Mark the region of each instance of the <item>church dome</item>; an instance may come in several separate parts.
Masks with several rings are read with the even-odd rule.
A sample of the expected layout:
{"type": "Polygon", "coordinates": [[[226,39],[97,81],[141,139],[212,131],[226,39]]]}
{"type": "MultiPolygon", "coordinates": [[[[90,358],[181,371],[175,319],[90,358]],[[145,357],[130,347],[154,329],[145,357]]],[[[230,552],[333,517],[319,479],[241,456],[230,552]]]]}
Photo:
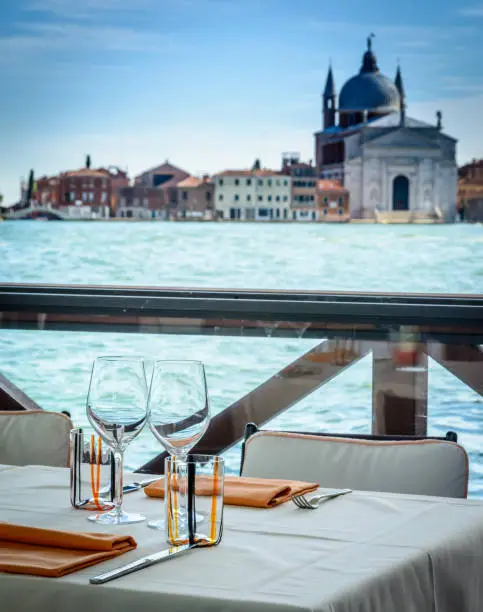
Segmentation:
{"type": "Polygon", "coordinates": [[[377,63],[376,57],[372,51],[372,42],[370,37],[367,42],[368,48],[364,55],[360,72],[346,82],[341,91],[339,98],[339,112],[361,112],[366,111],[380,113],[387,113],[400,110],[400,95],[396,86],[390,79],[380,73],[377,63]]]}
{"type": "Polygon", "coordinates": [[[400,97],[397,89],[390,79],[379,73],[362,73],[353,77],[346,82],[341,91],[339,98],[339,110],[342,112],[362,112],[363,110],[385,112],[398,111],[400,107],[400,97]]]}

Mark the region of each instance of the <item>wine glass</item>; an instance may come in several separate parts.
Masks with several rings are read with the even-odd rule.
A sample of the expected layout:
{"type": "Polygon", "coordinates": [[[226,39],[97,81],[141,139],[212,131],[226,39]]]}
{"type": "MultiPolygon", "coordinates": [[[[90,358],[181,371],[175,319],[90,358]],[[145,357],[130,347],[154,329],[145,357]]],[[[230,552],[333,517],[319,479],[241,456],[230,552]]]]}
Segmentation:
{"type": "MultiPolygon", "coordinates": [[[[180,462],[186,462],[189,453],[205,432],[209,424],[210,414],[206,378],[204,367],[201,362],[184,360],[176,361],[156,360],[154,364],[148,398],[149,426],[157,440],[161,442],[165,449],[180,462]]],[[[158,529],[164,529],[164,520],[149,522],[149,526],[158,529]]],[[[185,520],[180,510],[180,521],[185,520]]]]}
{"type": "Polygon", "coordinates": [[[110,356],[96,358],[92,368],[87,401],[87,416],[93,427],[112,450],[115,464],[114,509],[110,512],[89,517],[89,519],[102,524],[122,524],[141,522],[145,517],[139,514],[127,513],[122,510],[123,488],[123,456],[125,448],[141,431],[146,423],[148,414],[147,399],[147,388],[143,358],[110,356]]]}

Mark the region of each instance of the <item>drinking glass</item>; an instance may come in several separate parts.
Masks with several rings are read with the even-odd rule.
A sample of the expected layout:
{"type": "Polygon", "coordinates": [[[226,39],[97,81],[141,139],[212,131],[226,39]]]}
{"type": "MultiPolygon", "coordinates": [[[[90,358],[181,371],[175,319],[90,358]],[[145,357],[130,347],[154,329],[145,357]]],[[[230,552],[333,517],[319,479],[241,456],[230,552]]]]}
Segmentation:
{"type": "MultiPolygon", "coordinates": [[[[169,453],[176,458],[178,462],[186,462],[188,454],[193,447],[200,439],[208,427],[210,416],[206,377],[203,363],[196,361],[178,361],[156,360],[154,364],[148,398],[149,426],[154,435],[169,453]]],[[[164,529],[165,524],[164,520],[149,522],[149,526],[158,529],[164,529]]],[[[180,515],[179,521],[186,520],[186,516],[180,515]]],[[[180,511],[183,515],[183,504],[180,504],[180,511]]],[[[200,515],[199,520],[204,520],[200,515]]]]}
{"type": "Polygon", "coordinates": [[[87,510],[106,511],[110,510],[115,506],[112,502],[114,495],[114,479],[113,475],[114,463],[112,452],[107,446],[102,444],[102,438],[96,435],[88,433],[79,428],[70,430],[70,487],[71,503],[74,508],[87,510]]]}
{"type": "Polygon", "coordinates": [[[114,492],[114,509],[110,512],[89,517],[89,519],[102,524],[122,524],[141,522],[145,517],[139,514],[127,513],[122,510],[123,486],[123,456],[125,448],[141,431],[146,422],[148,414],[147,399],[147,386],[143,358],[110,356],[96,358],[93,365],[87,400],[87,415],[90,423],[113,452],[115,481],[114,492]]]}
{"type": "Polygon", "coordinates": [[[172,546],[179,546],[190,542],[190,534],[189,521],[179,522],[179,499],[182,492],[181,483],[186,484],[187,489],[184,495],[188,496],[190,488],[188,484],[191,472],[193,483],[191,506],[187,503],[187,510],[191,515],[191,529],[194,541],[201,545],[217,545],[221,540],[223,528],[224,478],[224,461],[222,457],[206,455],[189,455],[187,462],[180,462],[173,456],[165,459],[165,472],[167,486],[165,490],[165,502],[166,530],[167,542],[172,546]],[[203,517],[202,524],[199,528],[199,516],[203,517]]]}

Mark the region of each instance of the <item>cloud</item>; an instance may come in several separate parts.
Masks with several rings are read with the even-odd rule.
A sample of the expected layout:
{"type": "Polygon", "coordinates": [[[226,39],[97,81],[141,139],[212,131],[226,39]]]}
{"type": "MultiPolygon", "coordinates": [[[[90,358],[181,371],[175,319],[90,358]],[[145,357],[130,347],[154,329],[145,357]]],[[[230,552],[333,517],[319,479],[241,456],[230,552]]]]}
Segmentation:
{"type": "Polygon", "coordinates": [[[32,0],[27,7],[27,11],[36,12],[48,13],[56,16],[81,19],[94,17],[101,12],[121,12],[138,11],[155,5],[154,0],[32,0]]]}
{"type": "Polygon", "coordinates": [[[464,8],[460,10],[460,14],[467,17],[482,17],[483,19],[483,4],[478,5],[464,8]]]}
{"type": "Polygon", "coordinates": [[[483,94],[483,83],[477,81],[471,77],[445,75],[441,77],[441,89],[446,92],[466,95],[471,94],[478,95],[483,94]]]}
{"type": "Polygon", "coordinates": [[[395,25],[389,24],[369,25],[361,22],[327,21],[312,20],[306,24],[310,29],[329,34],[339,34],[350,35],[351,38],[360,37],[362,42],[371,30],[376,33],[375,44],[376,48],[378,37],[393,41],[395,47],[403,48],[408,47],[419,48],[432,46],[438,42],[445,42],[464,38],[479,32],[478,28],[471,26],[450,26],[446,27],[426,25],[395,25]]]}
{"type": "MultiPolygon", "coordinates": [[[[25,22],[18,33],[0,36],[0,65],[4,74],[20,77],[30,75],[34,78],[42,78],[45,73],[51,74],[64,72],[62,67],[72,69],[73,65],[84,65],[99,69],[98,62],[93,62],[91,54],[109,53],[110,57],[102,56],[100,63],[125,66],[131,60],[126,54],[157,54],[164,55],[181,51],[181,41],[177,41],[170,35],[153,30],[137,29],[127,26],[97,25],[61,21],[57,22],[25,22]]],[[[182,49],[186,49],[185,43],[182,49]]]]}

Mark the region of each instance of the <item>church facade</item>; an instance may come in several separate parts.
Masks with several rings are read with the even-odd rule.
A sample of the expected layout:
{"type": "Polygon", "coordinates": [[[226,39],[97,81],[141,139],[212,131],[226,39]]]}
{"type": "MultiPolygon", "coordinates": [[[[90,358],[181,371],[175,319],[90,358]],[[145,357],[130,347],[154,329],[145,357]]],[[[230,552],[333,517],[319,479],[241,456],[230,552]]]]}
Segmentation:
{"type": "Polygon", "coordinates": [[[374,218],[380,213],[408,214],[408,218],[437,218],[450,222],[455,220],[457,183],[456,140],[443,133],[441,112],[436,113],[437,122],[433,125],[406,116],[406,98],[401,71],[398,66],[394,82],[380,72],[370,36],[363,58],[360,72],[345,83],[338,98],[331,67],[329,68],[322,104],[323,129],[315,134],[315,155],[318,175],[323,178],[340,180],[350,194],[350,216],[355,219],[374,218]]]}

